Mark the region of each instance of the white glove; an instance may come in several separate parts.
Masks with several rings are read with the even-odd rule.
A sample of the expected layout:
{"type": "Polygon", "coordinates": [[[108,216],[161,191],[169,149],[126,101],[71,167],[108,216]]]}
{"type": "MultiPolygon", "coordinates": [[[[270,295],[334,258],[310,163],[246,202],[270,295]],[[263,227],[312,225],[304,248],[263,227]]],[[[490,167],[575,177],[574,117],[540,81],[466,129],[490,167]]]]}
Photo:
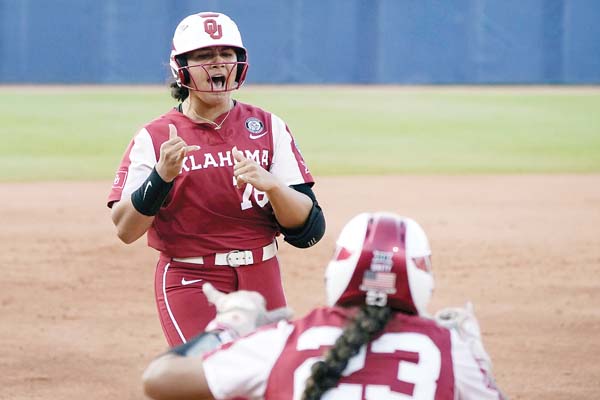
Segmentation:
{"type": "Polygon", "coordinates": [[[206,326],[206,331],[219,330],[224,330],[228,332],[231,340],[237,337],[245,335],[253,331],[258,327],[269,323],[291,318],[292,314],[291,309],[284,307],[270,311],[267,311],[265,307],[266,302],[264,298],[260,293],[252,291],[238,291],[226,294],[218,290],[210,283],[205,283],[202,288],[205,295],[210,303],[214,304],[217,310],[217,316],[206,326]]]}
{"type": "Polygon", "coordinates": [[[442,326],[448,329],[455,329],[459,335],[468,345],[475,359],[481,367],[491,376],[492,368],[491,359],[483,346],[479,324],[474,314],[473,306],[471,302],[467,302],[464,308],[458,307],[450,307],[442,309],[435,314],[434,318],[438,325],[442,326]]]}

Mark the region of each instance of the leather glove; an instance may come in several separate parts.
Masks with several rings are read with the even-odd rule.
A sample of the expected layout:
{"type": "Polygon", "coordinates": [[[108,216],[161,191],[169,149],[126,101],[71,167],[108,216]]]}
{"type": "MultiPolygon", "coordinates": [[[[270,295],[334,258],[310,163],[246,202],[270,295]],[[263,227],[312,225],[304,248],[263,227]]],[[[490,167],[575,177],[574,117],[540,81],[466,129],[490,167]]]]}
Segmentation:
{"type": "Polygon", "coordinates": [[[467,302],[465,307],[450,307],[442,309],[435,314],[434,319],[439,325],[449,329],[455,329],[459,335],[468,345],[474,357],[480,366],[487,372],[491,374],[492,366],[491,359],[483,346],[480,327],[478,322],[474,314],[473,306],[471,302],[467,302]]]}
{"type": "Polygon", "coordinates": [[[292,315],[292,310],[286,307],[279,308],[268,312],[265,307],[266,302],[264,298],[260,293],[252,291],[238,291],[226,294],[218,290],[210,283],[205,283],[202,288],[205,295],[210,303],[214,304],[217,310],[217,316],[206,326],[206,331],[222,330],[228,332],[232,340],[238,337],[243,336],[253,331],[258,327],[264,325],[284,319],[289,319],[292,315]]]}

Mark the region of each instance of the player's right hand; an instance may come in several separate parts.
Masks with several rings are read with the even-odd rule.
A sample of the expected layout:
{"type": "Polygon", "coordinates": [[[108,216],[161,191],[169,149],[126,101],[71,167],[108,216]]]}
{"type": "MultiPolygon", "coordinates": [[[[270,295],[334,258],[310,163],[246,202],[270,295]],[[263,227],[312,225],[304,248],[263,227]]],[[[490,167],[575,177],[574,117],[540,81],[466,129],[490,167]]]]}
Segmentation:
{"type": "Polygon", "coordinates": [[[186,142],[180,137],[177,134],[177,130],[174,124],[169,124],[169,139],[163,143],[160,148],[160,154],[156,169],[161,178],[166,182],[172,182],[179,174],[183,165],[183,161],[188,152],[199,150],[201,146],[194,145],[188,146],[186,142]]]}

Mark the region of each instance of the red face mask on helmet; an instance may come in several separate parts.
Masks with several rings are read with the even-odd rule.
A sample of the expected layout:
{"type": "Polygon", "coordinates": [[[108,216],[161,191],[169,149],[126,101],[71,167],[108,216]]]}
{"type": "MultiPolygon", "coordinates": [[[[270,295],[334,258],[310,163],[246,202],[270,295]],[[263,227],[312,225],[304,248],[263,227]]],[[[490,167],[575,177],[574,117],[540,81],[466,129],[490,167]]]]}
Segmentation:
{"type": "Polygon", "coordinates": [[[394,309],[413,314],[425,315],[427,305],[431,296],[434,284],[433,277],[431,273],[430,246],[424,231],[414,220],[388,213],[364,213],[355,217],[346,224],[338,238],[336,251],[326,270],[326,282],[327,300],[329,305],[354,305],[367,304],[381,306],[387,305],[394,309]]]}
{"type": "Polygon", "coordinates": [[[207,12],[188,16],[179,23],[174,33],[170,58],[170,65],[173,76],[179,85],[195,91],[214,92],[225,92],[239,89],[245,81],[248,66],[247,57],[247,52],[243,45],[240,32],[235,22],[225,15],[220,13],[207,12]],[[226,63],[196,65],[192,67],[188,66],[186,54],[192,51],[210,47],[225,47],[234,48],[238,61],[226,63]],[[221,87],[217,87],[211,84],[209,89],[201,89],[190,75],[190,68],[203,68],[209,76],[208,68],[216,65],[224,65],[231,66],[229,74],[235,74],[235,82],[230,84],[229,76],[225,76],[225,84],[221,87]]]}

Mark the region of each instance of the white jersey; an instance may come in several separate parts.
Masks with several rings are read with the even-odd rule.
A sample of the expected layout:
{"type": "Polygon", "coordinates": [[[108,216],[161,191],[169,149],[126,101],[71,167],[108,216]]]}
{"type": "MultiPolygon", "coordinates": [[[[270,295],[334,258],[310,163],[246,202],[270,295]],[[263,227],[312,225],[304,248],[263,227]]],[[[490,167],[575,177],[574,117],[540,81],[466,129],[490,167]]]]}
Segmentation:
{"type": "MultiPolygon", "coordinates": [[[[479,366],[469,347],[456,332],[437,326],[434,321],[419,317],[395,313],[381,335],[365,346],[349,362],[336,388],[330,390],[323,396],[324,400],[398,399],[469,400],[503,399],[502,395],[495,386],[491,377],[479,366]]],[[[300,399],[312,365],[323,358],[323,353],[333,345],[355,310],[339,308],[322,308],[313,311],[301,320],[291,322],[283,321],[225,345],[206,355],[203,363],[206,378],[212,394],[218,399],[241,397],[252,399],[300,399]]]]}

